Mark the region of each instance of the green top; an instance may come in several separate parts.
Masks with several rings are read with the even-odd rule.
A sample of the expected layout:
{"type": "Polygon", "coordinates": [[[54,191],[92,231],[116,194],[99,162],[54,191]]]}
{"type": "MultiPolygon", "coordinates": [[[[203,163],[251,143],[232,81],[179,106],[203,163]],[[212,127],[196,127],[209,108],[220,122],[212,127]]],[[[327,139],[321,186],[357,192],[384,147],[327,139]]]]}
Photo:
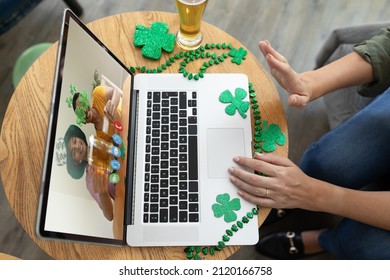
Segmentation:
{"type": "Polygon", "coordinates": [[[363,85],[359,87],[358,91],[361,95],[371,97],[378,95],[384,92],[390,85],[390,25],[389,27],[381,29],[380,33],[368,40],[362,42],[354,46],[354,51],[358,53],[362,57],[372,65],[373,69],[373,75],[374,81],[370,83],[363,85]]]}

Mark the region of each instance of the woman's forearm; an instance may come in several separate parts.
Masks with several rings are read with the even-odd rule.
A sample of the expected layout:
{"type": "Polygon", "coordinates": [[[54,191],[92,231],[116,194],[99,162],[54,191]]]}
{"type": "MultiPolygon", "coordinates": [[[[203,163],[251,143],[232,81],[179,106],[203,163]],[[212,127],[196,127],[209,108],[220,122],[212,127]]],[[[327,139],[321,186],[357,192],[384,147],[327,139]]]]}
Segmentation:
{"type": "Polygon", "coordinates": [[[313,71],[304,72],[299,75],[302,80],[308,87],[311,94],[311,101],[316,99],[328,93],[337,89],[365,84],[371,82],[373,78],[372,68],[371,64],[364,60],[360,55],[355,52],[353,52],[333,62],[313,71]]]}
{"type": "Polygon", "coordinates": [[[390,192],[375,192],[354,190],[340,187],[326,182],[315,179],[313,179],[312,182],[313,199],[308,202],[308,210],[320,211],[334,214],[351,219],[387,230],[390,230],[390,208],[390,192]]]}
{"type": "Polygon", "coordinates": [[[113,219],[113,205],[110,197],[107,191],[102,193],[99,193],[99,195],[101,203],[101,208],[103,212],[103,213],[107,220],[112,221],[113,219]]]}

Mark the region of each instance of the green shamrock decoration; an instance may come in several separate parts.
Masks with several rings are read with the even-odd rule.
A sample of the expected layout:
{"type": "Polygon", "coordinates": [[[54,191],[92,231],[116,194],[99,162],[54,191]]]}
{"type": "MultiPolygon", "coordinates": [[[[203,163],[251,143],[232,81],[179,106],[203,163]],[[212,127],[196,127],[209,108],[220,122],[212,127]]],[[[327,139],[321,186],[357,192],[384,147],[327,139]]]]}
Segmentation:
{"type": "Polygon", "coordinates": [[[77,89],[74,84],[70,84],[70,97],[69,95],[66,99],[66,103],[67,103],[69,108],[73,107],[72,106],[73,100],[73,96],[76,92],[77,94],[77,89]]]}
{"type": "Polygon", "coordinates": [[[261,147],[265,152],[270,152],[275,151],[277,147],[276,144],[280,145],[284,145],[286,142],[286,137],[281,131],[280,126],[273,124],[268,125],[267,121],[263,121],[263,128],[260,136],[256,136],[255,138],[255,142],[259,143],[260,142],[264,142],[261,147]]]}
{"type": "MultiPolygon", "coordinates": [[[[77,106],[75,110],[76,118],[76,123],[81,126],[82,124],[86,122],[86,117],[85,110],[89,109],[90,106],[88,94],[86,90],[79,92],[78,100],[79,102],[79,106],[77,106]]],[[[66,104],[67,102],[69,108],[73,108],[73,97],[78,91],[75,85],[71,84],[70,87],[70,94],[71,95],[66,98],[66,104]]]]}
{"type": "Polygon", "coordinates": [[[241,101],[247,96],[247,92],[244,89],[240,88],[236,88],[235,93],[235,97],[233,97],[232,93],[228,90],[226,90],[220,94],[219,99],[220,102],[225,103],[232,103],[226,107],[225,111],[228,115],[233,116],[237,110],[242,117],[245,118],[247,117],[246,112],[248,111],[250,103],[246,101],[241,101]]]}
{"type": "Polygon", "coordinates": [[[150,30],[144,26],[137,24],[133,42],[136,47],[142,47],[142,55],[145,57],[156,60],[160,58],[162,51],[162,49],[169,53],[174,50],[176,36],[173,34],[168,33],[168,24],[161,22],[155,22],[151,24],[150,30]]]}
{"type": "Polygon", "coordinates": [[[231,200],[229,194],[225,193],[226,194],[221,194],[216,197],[216,201],[219,202],[212,205],[212,210],[214,211],[214,215],[217,219],[223,216],[226,223],[234,222],[237,218],[237,214],[233,211],[237,211],[241,209],[240,201],[237,197],[231,200]]]}
{"type": "Polygon", "coordinates": [[[232,62],[233,63],[237,63],[235,64],[240,65],[242,62],[243,59],[244,61],[246,57],[245,57],[247,54],[249,52],[241,47],[238,50],[234,48],[231,49],[229,53],[229,56],[233,57],[232,62]]]}

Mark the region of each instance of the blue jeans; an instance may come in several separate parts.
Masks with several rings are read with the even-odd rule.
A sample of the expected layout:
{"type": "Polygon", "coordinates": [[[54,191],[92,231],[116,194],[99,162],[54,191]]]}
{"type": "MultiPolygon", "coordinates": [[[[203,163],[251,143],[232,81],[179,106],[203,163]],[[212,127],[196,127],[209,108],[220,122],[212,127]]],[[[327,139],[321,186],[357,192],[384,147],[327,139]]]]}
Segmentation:
{"type": "MultiPolygon", "coordinates": [[[[376,191],[390,191],[390,180],[385,180],[387,184],[380,183],[390,172],[390,87],[363,109],[343,124],[324,135],[320,140],[309,147],[304,154],[300,164],[303,171],[309,176],[347,188],[362,190],[368,186],[373,185],[377,187],[376,191]]],[[[390,259],[390,232],[345,218],[335,228],[324,231],[319,238],[320,246],[340,259],[390,259]]]]}

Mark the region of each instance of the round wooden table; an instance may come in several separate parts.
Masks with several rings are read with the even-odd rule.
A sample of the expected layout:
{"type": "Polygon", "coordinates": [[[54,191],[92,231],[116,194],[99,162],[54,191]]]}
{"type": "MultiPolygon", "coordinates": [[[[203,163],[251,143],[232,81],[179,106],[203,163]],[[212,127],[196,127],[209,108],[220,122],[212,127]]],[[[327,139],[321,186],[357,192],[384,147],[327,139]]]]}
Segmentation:
{"type": "MultiPolygon", "coordinates": [[[[186,259],[182,247],[122,247],[44,240],[38,238],[35,231],[36,216],[42,165],[52,90],[56,56],[57,44],[53,44],[31,67],[18,85],[8,106],[3,123],[0,141],[0,170],[7,198],[19,222],[36,244],[55,259],[186,259]]],[[[152,61],[142,57],[141,50],[132,44],[136,24],[148,26],[157,21],[168,23],[170,33],[176,34],[179,24],[178,14],[161,12],[131,12],[103,18],[93,22],[87,25],[124,64],[129,66],[146,65],[151,68],[156,68],[171,55],[164,52],[160,61],[152,61]]],[[[274,84],[264,69],[252,54],[249,52],[241,65],[233,64],[230,60],[207,69],[207,73],[216,72],[228,72],[245,73],[253,84],[258,97],[262,119],[280,126],[287,137],[287,126],[284,111],[274,84]]],[[[203,21],[202,28],[205,43],[224,43],[231,44],[236,48],[244,47],[241,43],[223,31],[203,21]]],[[[241,246],[228,246],[208,259],[226,259],[238,250],[241,246]]],[[[274,153],[286,157],[288,153],[288,143],[278,148],[274,153]]],[[[203,62],[199,60],[188,65],[186,70],[196,72],[203,62]]],[[[259,226],[264,221],[270,210],[262,207],[259,214],[259,226]]],[[[179,65],[172,65],[165,72],[178,72],[179,65]]],[[[176,46],[173,54],[181,50],[176,46]]]]}

